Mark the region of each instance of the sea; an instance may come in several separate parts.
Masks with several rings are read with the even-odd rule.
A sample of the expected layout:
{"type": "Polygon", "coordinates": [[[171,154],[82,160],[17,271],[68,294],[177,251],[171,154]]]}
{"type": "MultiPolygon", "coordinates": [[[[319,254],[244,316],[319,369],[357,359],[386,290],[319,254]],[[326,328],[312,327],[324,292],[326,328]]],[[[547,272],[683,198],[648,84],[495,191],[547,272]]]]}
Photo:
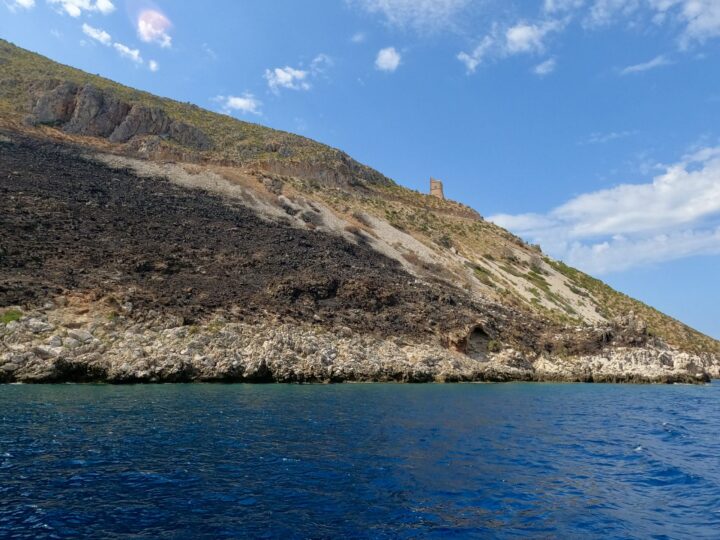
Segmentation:
{"type": "Polygon", "coordinates": [[[312,538],[345,539],[424,538],[693,538],[720,539],[720,386],[561,384],[525,384],[161,385],[0,385],[0,539],[130,538],[139,539],[312,538]]]}

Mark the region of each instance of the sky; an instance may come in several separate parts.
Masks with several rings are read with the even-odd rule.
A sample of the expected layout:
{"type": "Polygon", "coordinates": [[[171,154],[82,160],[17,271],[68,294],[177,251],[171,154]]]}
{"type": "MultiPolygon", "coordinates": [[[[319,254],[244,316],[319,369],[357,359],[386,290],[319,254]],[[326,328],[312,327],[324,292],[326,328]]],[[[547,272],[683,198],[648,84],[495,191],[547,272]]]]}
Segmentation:
{"type": "Polygon", "coordinates": [[[148,91],[254,122],[301,134],[343,150],[409,188],[427,192],[430,175],[444,180],[446,196],[472,206],[487,218],[542,246],[545,252],[583,270],[719,339],[720,333],[720,0],[302,0],[167,1],[157,0],[0,0],[0,37],[61,62],[148,91]]]}

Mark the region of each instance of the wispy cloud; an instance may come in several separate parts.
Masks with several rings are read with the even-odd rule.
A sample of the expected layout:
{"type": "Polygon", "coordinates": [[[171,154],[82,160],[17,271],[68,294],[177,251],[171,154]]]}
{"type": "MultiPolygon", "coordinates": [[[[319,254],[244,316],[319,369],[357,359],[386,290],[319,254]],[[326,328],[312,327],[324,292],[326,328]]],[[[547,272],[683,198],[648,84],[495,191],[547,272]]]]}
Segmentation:
{"type": "Polygon", "coordinates": [[[124,44],[118,42],[114,42],[113,46],[118,53],[123,57],[129,59],[138,64],[143,64],[144,61],[138,49],[133,49],[124,44]]]}
{"type": "Polygon", "coordinates": [[[360,44],[365,42],[366,40],[366,34],[363,32],[357,32],[351,36],[350,41],[355,44],[360,44]]]}
{"type": "Polygon", "coordinates": [[[461,61],[466,67],[467,73],[474,73],[478,67],[491,53],[496,43],[496,39],[491,35],[487,35],[477,44],[471,52],[461,52],[457,55],[457,59],[461,61]]]}
{"type": "Polygon", "coordinates": [[[85,12],[94,12],[106,15],[112,13],[115,9],[114,4],[109,0],[47,0],[49,4],[53,5],[59,10],[74,18],[78,17],[85,12]]]}
{"type": "MultiPolygon", "coordinates": [[[[489,33],[482,38],[471,52],[461,52],[456,56],[466,67],[468,73],[474,73],[480,64],[489,59],[498,59],[520,54],[534,54],[543,53],[546,49],[546,41],[549,35],[561,31],[566,25],[566,20],[549,19],[537,23],[521,22],[503,29],[499,24],[495,24],[489,33]]],[[[547,70],[546,74],[554,69],[554,61],[548,60],[546,64],[542,67],[547,70]]],[[[535,72],[540,75],[544,74],[535,72]]]]}
{"type": "MultiPolygon", "coordinates": [[[[108,32],[100,28],[95,27],[83,22],[82,29],[83,33],[91,39],[109,47],[111,46],[122,57],[130,60],[139,65],[146,64],[139,49],[132,48],[120,42],[113,42],[112,37],[108,32]]],[[[147,62],[148,69],[152,72],[157,72],[159,69],[158,61],[151,60],[147,62]]]]}
{"type": "Polygon", "coordinates": [[[262,102],[257,99],[251,93],[247,92],[240,96],[218,96],[212,100],[220,103],[223,111],[227,113],[237,112],[241,114],[245,114],[262,115],[261,110],[262,102]]]}
{"type": "Polygon", "coordinates": [[[101,43],[106,46],[110,46],[112,41],[110,34],[105,31],[101,29],[90,26],[86,22],[82,26],[83,33],[92,39],[101,43]]]}
{"type": "Polygon", "coordinates": [[[551,58],[534,66],[533,71],[537,76],[543,77],[555,71],[557,63],[555,58],[551,58]]]}
{"type": "Polygon", "coordinates": [[[625,23],[631,18],[634,24],[661,25],[666,24],[671,27],[682,28],[677,40],[681,48],[686,48],[695,43],[701,43],[707,40],[720,37],[720,3],[716,0],[545,0],[545,12],[555,13],[564,12],[578,15],[586,28],[598,28],[620,22],[625,23]]]}
{"type": "Polygon", "coordinates": [[[6,4],[9,9],[13,12],[17,11],[21,9],[29,10],[35,6],[35,0],[6,0],[6,4]]]}
{"type": "Polygon", "coordinates": [[[581,7],[585,4],[585,0],[545,0],[543,6],[543,10],[548,13],[556,13],[576,9],[581,7]]]}
{"type": "Polygon", "coordinates": [[[663,171],[649,183],[620,185],[613,188],[580,195],[545,214],[497,215],[488,219],[546,247],[550,253],[590,272],[605,273],[647,264],[703,254],[720,253],[720,147],[707,147],[685,157],[677,163],[663,167],[663,171]]]}
{"type": "Polygon", "coordinates": [[[375,65],[376,69],[387,72],[395,72],[400,65],[402,57],[400,53],[393,47],[387,47],[389,48],[384,48],[379,51],[376,58],[375,65]]]}
{"type": "Polygon", "coordinates": [[[589,136],[578,143],[580,145],[602,144],[617,140],[626,138],[636,134],[636,131],[613,131],[611,132],[596,132],[589,135],[589,136]]]}
{"type": "Polygon", "coordinates": [[[328,70],[334,66],[334,61],[328,54],[320,53],[311,61],[310,66],[310,71],[312,75],[318,75],[325,74],[328,70]]]}
{"type": "Polygon", "coordinates": [[[452,24],[456,17],[470,4],[472,0],[349,0],[368,12],[382,15],[388,23],[394,26],[413,29],[426,32],[439,30],[452,24]]]}
{"type": "Polygon", "coordinates": [[[172,41],[169,31],[172,26],[171,21],[161,12],[155,9],[146,9],[139,13],[137,21],[137,29],[138,37],[143,41],[147,43],[156,43],[165,48],[171,47],[172,41]]]}
{"type": "MultiPolygon", "coordinates": [[[[485,62],[507,58],[517,54],[547,53],[552,43],[549,39],[551,34],[560,34],[571,25],[579,26],[588,31],[598,31],[612,25],[622,25],[639,29],[650,29],[663,26],[676,33],[676,42],[679,49],[684,50],[712,39],[720,38],[720,0],[545,0],[540,13],[535,20],[519,20],[510,25],[516,11],[511,2],[496,3],[497,8],[492,9],[489,4],[482,17],[493,21],[484,34],[480,35],[473,48],[460,52],[457,56],[470,74],[485,62]]],[[[650,61],[624,68],[621,73],[625,75],[649,70],[672,63],[666,56],[660,55],[650,61]]],[[[471,3],[460,3],[453,8],[463,12],[467,19],[476,14],[469,10],[471,3]]]]}
{"type": "Polygon", "coordinates": [[[217,60],[218,56],[214,49],[210,47],[207,43],[203,43],[201,47],[203,51],[206,55],[207,56],[213,60],[217,60]]]}
{"type": "Polygon", "coordinates": [[[269,69],[265,70],[264,76],[271,91],[277,94],[282,89],[305,91],[312,89],[311,79],[327,74],[328,70],[335,64],[333,60],[328,54],[320,53],[314,57],[307,68],[300,67],[296,68],[288,66],[269,69]]]}
{"type": "Polygon", "coordinates": [[[644,72],[658,68],[663,66],[670,65],[672,62],[663,55],[660,55],[646,62],[628,66],[619,71],[621,75],[625,75],[644,72]]]}

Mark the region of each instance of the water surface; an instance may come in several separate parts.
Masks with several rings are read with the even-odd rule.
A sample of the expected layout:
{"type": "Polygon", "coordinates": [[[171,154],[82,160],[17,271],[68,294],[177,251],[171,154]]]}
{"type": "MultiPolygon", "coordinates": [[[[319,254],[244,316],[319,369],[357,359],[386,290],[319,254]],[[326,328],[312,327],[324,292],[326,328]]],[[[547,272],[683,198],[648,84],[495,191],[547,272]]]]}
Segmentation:
{"type": "Polygon", "coordinates": [[[242,385],[88,386],[82,385],[0,386],[0,538],[243,538],[515,538],[519,537],[652,538],[720,538],[720,386],[658,386],[539,384],[465,385],[371,385],[324,386],[242,385]]]}

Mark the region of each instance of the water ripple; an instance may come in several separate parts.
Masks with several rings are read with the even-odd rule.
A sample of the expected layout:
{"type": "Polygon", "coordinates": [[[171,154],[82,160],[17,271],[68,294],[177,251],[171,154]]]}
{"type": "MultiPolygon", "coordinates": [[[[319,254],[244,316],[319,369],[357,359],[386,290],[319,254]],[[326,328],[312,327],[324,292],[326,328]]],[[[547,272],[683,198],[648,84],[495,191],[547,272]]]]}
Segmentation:
{"type": "Polygon", "coordinates": [[[510,384],[506,385],[364,385],[308,386],[195,385],[117,387],[103,386],[0,386],[0,538],[339,538],[569,538],[717,538],[720,527],[720,386],[662,386],[510,384]]]}

